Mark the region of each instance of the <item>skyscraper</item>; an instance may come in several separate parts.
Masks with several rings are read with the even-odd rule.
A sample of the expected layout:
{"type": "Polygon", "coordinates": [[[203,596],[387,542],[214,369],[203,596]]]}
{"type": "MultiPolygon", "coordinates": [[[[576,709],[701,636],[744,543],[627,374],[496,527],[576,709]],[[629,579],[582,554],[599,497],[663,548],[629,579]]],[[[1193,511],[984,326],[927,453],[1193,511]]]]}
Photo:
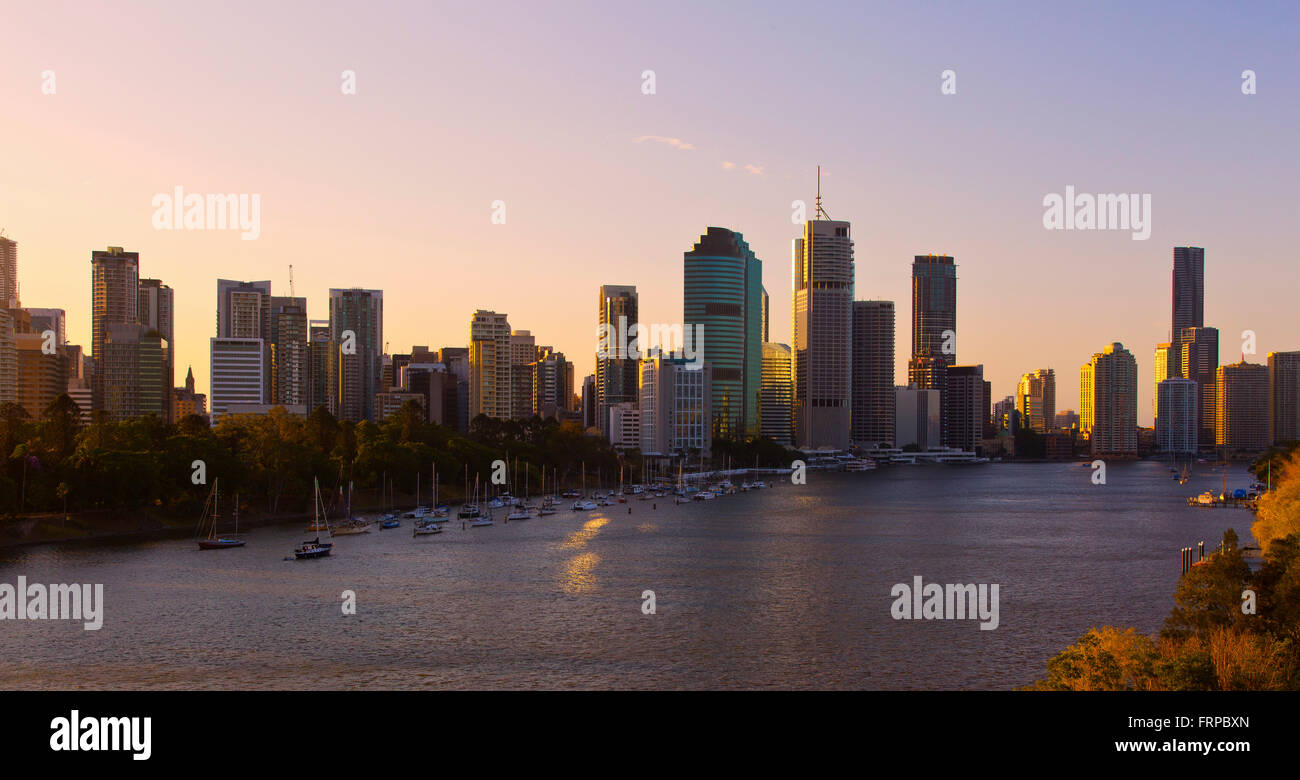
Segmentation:
{"type": "Polygon", "coordinates": [[[166,420],[170,418],[170,378],[166,368],[170,365],[169,346],[158,330],[136,323],[111,323],[107,328],[102,345],[102,359],[97,362],[97,374],[102,380],[102,409],[112,421],[118,422],[150,415],[166,420]]]}
{"type": "Polygon", "coordinates": [[[1156,446],[1159,451],[1180,454],[1195,454],[1198,448],[1199,418],[1198,412],[1199,398],[1199,387],[1196,382],[1178,377],[1159,380],[1156,389],[1160,414],[1155,421],[1156,446]]]}
{"type": "Polygon", "coordinates": [[[818,183],[815,218],[804,223],[802,237],[793,240],[792,348],[795,382],[793,414],[796,446],[805,450],[826,447],[845,450],[850,444],[851,414],[852,305],[854,296],[854,254],[850,222],[832,220],[821,206],[820,187],[818,183]]]}
{"type": "Polygon", "coordinates": [[[307,406],[309,413],[321,407],[326,408],[332,415],[337,415],[337,369],[338,349],[333,340],[329,320],[309,320],[309,376],[307,406]]]}
{"type": "Polygon", "coordinates": [[[1200,397],[1198,409],[1201,419],[1198,440],[1202,447],[1212,448],[1216,435],[1216,374],[1219,363],[1219,333],[1217,328],[1201,327],[1187,327],[1178,334],[1181,353],[1180,364],[1182,368],[1182,377],[1198,382],[1200,397]]]}
{"type": "Polygon", "coordinates": [[[478,309],[473,315],[470,326],[469,343],[470,394],[469,415],[471,421],[480,414],[499,419],[510,419],[512,411],[511,390],[511,329],[506,314],[478,309]]]}
{"type": "Polygon", "coordinates": [[[767,342],[763,344],[763,366],[760,413],[762,435],[782,445],[791,445],[793,440],[792,411],[794,390],[791,348],[784,344],[767,342]]]}
{"type": "Polygon", "coordinates": [[[1090,438],[1093,455],[1137,455],[1136,397],[1137,393],[1137,366],[1134,356],[1117,341],[1107,346],[1103,352],[1094,354],[1090,362],[1081,367],[1081,404],[1080,427],[1090,438]]]}
{"type": "Polygon", "coordinates": [[[104,409],[104,373],[98,367],[109,327],[114,324],[136,324],[139,320],[138,300],[139,288],[139,254],[134,252],[126,252],[120,247],[109,246],[105,251],[92,251],[92,352],[97,365],[92,374],[92,396],[94,409],[104,409]]]}
{"type": "MultiPolygon", "coordinates": [[[[1204,326],[1204,249],[1197,247],[1173,247],[1172,299],[1172,333],[1175,355],[1181,361],[1183,353],[1180,345],[1184,329],[1194,327],[1199,328],[1204,326]]],[[[1188,378],[1185,367],[1181,364],[1169,374],[1188,378]]]]}
{"type": "Polygon", "coordinates": [[[285,406],[308,405],[310,398],[311,363],[309,353],[309,324],[306,299],[302,297],[283,297],[271,296],[270,301],[269,332],[271,371],[271,386],[267,403],[285,406]]]}
{"type": "Polygon", "coordinates": [[[1269,380],[1269,442],[1274,443],[1300,441],[1300,351],[1270,352],[1267,357],[1269,380]]]}
{"type": "Polygon", "coordinates": [[[710,456],[712,444],[711,383],[712,366],[707,363],[696,365],[679,358],[666,357],[657,353],[639,361],[639,403],[640,446],[643,454],[658,456],[693,455],[710,456]]]}
{"type": "Polygon", "coordinates": [[[1269,372],[1265,365],[1246,363],[1243,359],[1240,363],[1218,366],[1216,378],[1216,446],[1230,453],[1253,453],[1265,449],[1268,445],[1269,372]]]}
{"type": "Polygon", "coordinates": [[[18,308],[20,304],[19,300],[17,274],[17,242],[0,235],[0,308],[18,308]]]}
{"type": "Polygon", "coordinates": [[[703,330],[703,345],[698,344],[703,362],[712,365],[712,407],[714,435],[741,439],[759,432],[758,405],[762,373],[762,264],[739,233],[725,228],[710,226],[689,251],[684,253],[684,326],[703,330]]]}
{"type": "Polygon", "coordinates": [[[956,330],[957,284],[956,266],[953,257],[940,255],[916,255],[912,268],[912,351],[909,363],[909,382],[921,389],[936,389],[940,394],[939,402],[942,440],[946,445],[948,441],[947,384],[947,368],[956,362],[955,340],[956,330]]]}
{"type": "Polygon", "coordinates": [[[516,419],[527,419],[534,413],[532,388],[533,374],[532,364],[539,360],[539,349],[534,336],[527,330],[513,330],[510,337],[511,411],[509,417],[516,419]]]}
{"type": "Polygon", "coordinates": [[[1055,424],[1056,407],[1055,400],[1056,394],[1054,370],[1050,368],[1035,370],[1022,376],[1017,389],[1017,409],[1021,415],[1021,422],[1026,427],[1043,434],[1051,432],[1055,424]]]}
{"type": "Polygon", "coordinates": [[[174,352],[175,306],[173,289],[157,279],[140,279],[137,302],[139,322],[147,328],[156,332],[165,340],[167,348],[165,352],[167,359],[164,369],[164,385],[163,418],[167,421],[172,421],[173,403],[171,398],[174,381],[174,352]]]}
{"type": "MultiPolygon", "coordinates": [[[[636,402],[638,397],[638,371],[639,355],[628,354],[631,334],[638,323],[638,295],[634,285],[601,285],[598,298],[598,322],[599,330],[595,368],[595,406],[596,426],[608,436],[608,407],[615,403],[636,402]]],[[[636,345],[641,348],[647,345],[636,345]]]]}
{"type": "Polygon", "coordinates": [[[947,388],[949,423],[947,446],[974,453],[983,437],[984,407],[983,365],[954,365],[947,368],[947,388]]]}
{"type": "Polygon", "coordinates": [[[913,385],[896,387],[896,400],[895,447],[924,451],[940,447],[941,426],[939,400],[940,394],[938,390],[919,388],[913,385]]]}
{"type": "Polygon", "coordinates": [[[338,350],[337,387],[338,417],[343,420],[359,421],[364,420],[376,421],[375,399],[380,387],[383,347],[383,290],[350,288],[329,290],[331,336],[338,350]]]}
{"type": "Polygon", "coordinates": [[[883,443],[893,444],[895,437],[896,413],[896,394],[894,378],[895,362],[895,306],[893,301],[870,300],[852,302],[852,393],[851,440],[862,446],[877,446],[883,443]]]}

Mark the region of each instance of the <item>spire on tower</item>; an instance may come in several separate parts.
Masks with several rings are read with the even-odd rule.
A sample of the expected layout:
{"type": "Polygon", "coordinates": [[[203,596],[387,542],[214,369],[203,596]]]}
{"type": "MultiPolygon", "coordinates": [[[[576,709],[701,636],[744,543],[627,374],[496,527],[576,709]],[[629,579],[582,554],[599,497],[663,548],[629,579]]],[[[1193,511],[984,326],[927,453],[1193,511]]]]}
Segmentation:
{"type": "Polygon", "coordinates": [[[821,204],[820,179],[820,166],[817,166],[817,182],[815,208],[815,219],[825,219],[830,220],[831,218],[824,210],[821,204]]]}

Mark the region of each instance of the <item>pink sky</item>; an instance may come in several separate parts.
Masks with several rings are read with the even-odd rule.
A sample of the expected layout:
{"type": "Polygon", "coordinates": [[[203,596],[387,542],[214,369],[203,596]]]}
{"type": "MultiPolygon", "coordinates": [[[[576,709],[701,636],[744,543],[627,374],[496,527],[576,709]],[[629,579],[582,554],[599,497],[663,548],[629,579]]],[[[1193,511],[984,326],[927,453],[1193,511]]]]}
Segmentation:
{"type": "Polygon", "coordinates": [[[1206,247],[1206,323],[1222,329],[1222,362],[1236,361],[1240,332],[1255,330],[1259,363],[1268,350],[1300,349],[1295,243],[1298,106],[1294,9],[1180,11],[1126,4],[1057,12],[1051,22],[1012,6],[797,10],[785,4],[604,6],[560,4],[242,4],[185,8],[172,4],[42,3],[7,10],[0,82],[5,111],[0,162],[0,228],[18,242],[23,304],[68,309],[72,342],[89,344],[90,251],[114,244],[141,253],[142,275],[161,278],[177,291],[177,383],[189,365],[206,390],[217,278],[272,279],[276,294],[288,294],[288,264],[314,318],[326,318],[328,287],[383,288],[390,350],[464,344],[474,308],[498,310],[575,360],[579,380],[593,365],[596,292],[601,283],[638,285],[643,322],[681,322],[682,254],[709,224],[740,230],[763,261],[776,341],[789,341],[791,201],[812,201],[814,168],[821,164],[828,213],[854,222],[858,298],[890,298],[899,304],[897,381],[905,381],[912,255],[950,253],[959,262],[958,359],[983,363],[996,399],[1011,393],[1019,374],[1043,366],[1057,370],[1059,408],[1078,407],[1078,367],[1113,340],[1137,355],[1140,373],[1139,422],[1150,424],[1152,351],[1169,330],[1171,247],[1206,247]],[[1068,185],[1082,192],[1149,192],[1154,205],[1151,239],[1134,242],[1127,232],[1045,231],[1042,198],[1068,185]],[[260,193],[261,237],[243,242],[237,232],[153,230],[151,198],[178,185],[193,193],[260,193]],[[940,71],[956,70],[958,94],[940,95],[940,71]],[[1242,95],[1240,72],[1258,72],[1258,95],[1242,95]],[[357,95],[341,94],[341,71],[357,73],[357,95]],[[506,201],[507,224],[490,223],[494,200],[506,201]],[[643,95],[641,72],[656,72],[656,94],[643,95]],[[41,94],[45,70],[55,71],[56,94],[41,94]]]}

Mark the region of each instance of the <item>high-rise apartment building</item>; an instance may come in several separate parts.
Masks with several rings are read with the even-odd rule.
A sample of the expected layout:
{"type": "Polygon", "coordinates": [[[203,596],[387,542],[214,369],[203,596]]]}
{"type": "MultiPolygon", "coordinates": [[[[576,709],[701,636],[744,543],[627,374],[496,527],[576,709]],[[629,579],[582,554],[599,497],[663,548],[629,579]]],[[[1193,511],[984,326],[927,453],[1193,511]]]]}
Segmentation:
{"type": "Polygon", "coordinates": [[[538,361],[541,349],[550,349],[546,347],[539,349],[534,336],[527,330],[513,330],[510,336],[511,412],[509,416],[514,419],[526,419],[534,415],[532,386],[533,374],[533,364],[538,361]]]}
{"type": "Polygon", "coordinates": [[[1175,354],[1173,342],[1165,342],[1157,345],[1154,355],[1154,369],[1153,416],[1158,419],[1159,413],[1159,387],[1161,382],[1168,378],[1175,377],[1181,377],[1180,367],[1181,363],[1181,354],[1175,354]]]}
{"type": "Polygon", "coordinates": [[[947,388],[949,423],[947,446],[974,453],[983,437],[984,419],[984,390],[983,365],[954,365],[947,368],[947,388]]]}
{"type": "Polygon", "coordinates": [[[852,399],[851,440],[861,446],[878,446],[882,443],[893,444],[895,437],[897,392],[894,380],[895,364],[895,306],[893,301],[868,300],[852,302],[852,399]]]}
{"type": "MultiPolygon", "coordinates": [[[[105,371],[98,370],[109,326],[116,324],[135,324],[139,322],[138,298],[139,292],[139,255],[135,252],[126,252],[120,247],[109,246],[105,251],[92,251],[92,353],[97,364],[92,376],[92,396],[95,409],[105,409],[104,383],[105,371]]],[[[114,392],[120,400],[120,389],[114,392]]]]}
{"type": "Polygon", "coordinates": [[[157,330],[137,323],[111,323],[107,327],[101,347],[101,359],[97,361],[96,374],[102,381],[102,409],[112,421],[118,422],[151,415],[167,420],[171,417],[170,356],[168,343],[157,330]]]}
{"type": "Polygon", "coordinates": [[[511,358],[512,354],[511,329],[506,314],[478,309],[473,315],[470,326],[469,347],[470,390],[469,415],[471,420],[481,414],[500,419],[509,419],[512,415],[511,358]]]}
{"type": "Polygon", "coordinates": [[[1172,323],[1173,353],[1179,364],[1170,370],[1170,375],[1190,378],[1183,362],[1184,352],[1181,346],[1184,328],[1204,328],[1204,249],[1197,247],[1173,247],[1172,297],[1172,323]]]}
{"type": "Polygon", "coordinates": [[[1217,427],[1215,419],[1217,369],[1219,365],[1219,332],[1217,328],[1203,327],[1188,327],[1179,332],[1180,363],[1182,370],[1182,378],[1190,379],[1198,383],[1200,397],[1199,412],[1201,419],[1198,439],[1202,447],[1212,448],[1215,440],[1217,427]]]}
{"type": "Polygon", "coordinates": [[[383,290],[350,288],[329,290],[331,336],[338,350],[337,369],[337,392],[338,417],[343,420],[359,421],[364,420],[376,421],[375,397],[381,388],[382,355],[384,347],[383,332],[383,290]]]}
{"type": "Polygon", "coordinates": [[[1215,417],[1216,433],[1215,444],[1227,454],[1260,452],[1268,447],[1269,372],[1265,365],[1243,362],[1219,366],[1216,375],[1216,410],[1215,417]]]}
{"type": "Polygon", "coordinates": [[[57,345],[53,354],[45,350],[46,340],[41,332],[15,333],[13,339],[16,352],[17,379],[15,401],[24,408],[32,419],[40,419],[49,405],[60,395],[65,393],[68,380],[68,358],[62,345],[57,345]]]}
{"type": "Polygon", "coordinates": [[[1137,455],[1136,399],[1137,395],[1137,367],[1135,358],[1121,343],[1115,342],[1107,346],[1103,352],[1094,354],[1090,362],[1081,367],[1081,404],[1080,427],[1090,438],[1093,455],[1137,455]]]}
{"type": "Polygon", "coordinates": [[[684,324],[687,331],[704,333],[703,343],[694,345],[705,363],[712,365],[712,407],[715,436],[743,439],[759,432],[759,396],[762,377],[763,306],[762,265],[740,233],[729,229],[710,226],[689,251],[684,253],[684,324]]]}
{"type": "Polygon", "coordinates": [[[274,405],[291,406],[309,406],[309,413],[316,407],[310,406],[311,390],[310,322],[308,318],[306,298],[300,297],[284,297],[272,296],[270,300],[269,333],[271,386],[267,402],[274,405]]]}
{"type": "Polygon", "coordinates": [[[1268,352],[1267,361],[1269,380],[1269,403],[1268,410],[1269,432],[1268,437],[1271,444],[1300,441],[1300,351],[1268,352]]]}
{"type": "Polygon", "coordinates": [[[710,457],[712,449],[712,412],[711,364],[690,364],[683,359],[655,354],[639,361],[638,400],[641,450],[644,455],[667,457],[684,455],[710,457]]]}
{"type": "Polygon", "coordinates": [[[20,307],[17,273],[17,242],[0,235],[0,308],[16,308],[20,307]]]}
{"type": "Polygon", "coordinates": [[[1171,452],[1177,454],[1195,454],[1198,448],[1199,420],[1199,387],[1196,382],[1178,377],[1162,379],[1156,386],[1157,402],[1160,413],[1155,420],[1156,447],[1161,452],[1171,452]]]}
{"type": "Polygon", "coordinates": [[[855,274],[853,245],[850,222],[833,220],[821,209],[819,192],[815,219],[804,222],[802,237],[793,240],[792,349],[795,383],[795,397],[792,411],[796,446],[805,450],[821,448],[846,449],[850,443],[852,407],[852,324],[855,274]]]}

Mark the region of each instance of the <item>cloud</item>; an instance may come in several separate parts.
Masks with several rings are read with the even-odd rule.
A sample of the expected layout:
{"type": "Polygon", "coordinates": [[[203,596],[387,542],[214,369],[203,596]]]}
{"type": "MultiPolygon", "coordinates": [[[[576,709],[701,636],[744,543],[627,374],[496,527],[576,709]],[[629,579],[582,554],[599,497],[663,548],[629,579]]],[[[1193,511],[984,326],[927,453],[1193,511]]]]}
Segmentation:
{"type": "Polygon", "coordinates": [[[744,165],[745,170],[752,174],[757,175],[763,175],[765,166],[749,164],[744,165]]]}
{"type": "Polygon", "coordinates": [[[647,141],[666,144],[680,150],[693,150],[695,147],[679,138],[653,135],[641,135],[632,140],[636,143],[641,143],[647,141]]]}

